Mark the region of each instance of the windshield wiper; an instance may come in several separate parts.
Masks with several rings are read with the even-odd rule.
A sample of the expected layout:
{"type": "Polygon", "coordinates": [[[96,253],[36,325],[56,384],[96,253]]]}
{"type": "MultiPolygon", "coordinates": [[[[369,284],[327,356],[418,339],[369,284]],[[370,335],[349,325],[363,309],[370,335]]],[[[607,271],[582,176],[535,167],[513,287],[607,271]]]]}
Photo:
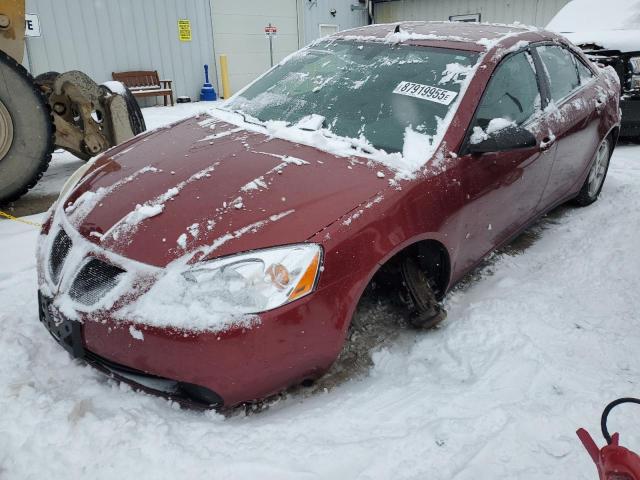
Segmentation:
{"type": "Polygon", "coordinates": [[[347,142],[352,149],[358,151],[369,154],[375,154],[377,146],[367,145],[360,140],[348,137],[339,136],[330,131],[325,129],[326,130],[321,130],[321,134],[327,138],[331,138],[341,140],[347,142]]]}
{"type": "Polygon", "coordinates": [[[230,109],[218,107],[213,107],[219,110],[237,114],[241,116],[242,117],[244,122],[251,124],[260,126],[264,126],[264,122],[254,117],[250,116],[239,110],[235,109],[230,109]]]}

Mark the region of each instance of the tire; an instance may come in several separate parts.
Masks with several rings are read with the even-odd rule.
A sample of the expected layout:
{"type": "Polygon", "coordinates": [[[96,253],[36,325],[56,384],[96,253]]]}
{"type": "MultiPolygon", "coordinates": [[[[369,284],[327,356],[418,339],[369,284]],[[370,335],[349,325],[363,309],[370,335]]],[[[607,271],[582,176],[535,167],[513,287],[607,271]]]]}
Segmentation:
{"type": "Polygon", "coordinates": [[[603,187],[608,170],[609,164],[613,149],[611,139],[608,137],[602,141],[597,150],[588,175],[579,193],[573,203],[580,207],[588,206],[597,200],[603,187]]]}
{"type": "Polygon", "coordinates": [[[103,84],[102,87],[106,88],[110,92],[114,94],[120,94],[126,102],[131,128],[135,136],[147,130],[146,129],[146,125],[139,104],[129,89],[123,84],[120,81],[123,92],[113,92],[108,86],[103,84]]]}
{"type": "Polygon", "coordinates": [[[55,80],[60,74],[54,71],[50,71],[39,75],[34,78],[34,81],[37,86],[46,93],[52,91],[55,80]]]}
{"type": "Polygon", "coordinates": [[[19,64],[4,52],[0,50],[0,121],[2,125],[0,135],[0,205],[17,199],[36,184],[48,167],[54,146],[54,135],[55,129],[46,98],[36,85],[32,76],[19,64]]]}

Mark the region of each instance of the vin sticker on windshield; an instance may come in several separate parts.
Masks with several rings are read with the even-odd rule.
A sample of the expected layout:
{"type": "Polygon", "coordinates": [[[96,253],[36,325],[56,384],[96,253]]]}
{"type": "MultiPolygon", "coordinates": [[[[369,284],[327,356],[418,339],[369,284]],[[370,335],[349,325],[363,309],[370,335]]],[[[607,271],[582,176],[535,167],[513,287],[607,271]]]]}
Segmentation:
{"type": "Polygon", "coordinates": [[[404,81],[402,81],[394,88],[393,93],[409,96],[434,102],[446,105],[450,104],[456,96],[457,92],[443,89],[432,86],[404,81]]]}

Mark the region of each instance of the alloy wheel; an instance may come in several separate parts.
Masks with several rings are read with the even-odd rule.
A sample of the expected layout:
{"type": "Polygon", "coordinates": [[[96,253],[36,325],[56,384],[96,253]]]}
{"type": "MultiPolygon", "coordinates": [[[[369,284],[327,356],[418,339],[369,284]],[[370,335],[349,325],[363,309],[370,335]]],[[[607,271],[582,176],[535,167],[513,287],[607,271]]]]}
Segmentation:
{"type": "Polygon", "coordinates": [[[609,156],[610,151],[609,142],[605,139],[598,149],[594,163],[590,171],[588,181],[588,194],[592,197],[598,193],[604,181],[608,167],[610,155],[609,156]]]}

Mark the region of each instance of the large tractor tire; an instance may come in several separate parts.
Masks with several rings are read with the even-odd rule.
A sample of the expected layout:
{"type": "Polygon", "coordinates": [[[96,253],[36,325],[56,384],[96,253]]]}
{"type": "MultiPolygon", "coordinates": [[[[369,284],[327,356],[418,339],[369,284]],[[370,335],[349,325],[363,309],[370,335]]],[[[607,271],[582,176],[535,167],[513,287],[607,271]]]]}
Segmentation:
{"type": "MultiPolygon", "coordinates": [[[[112,93],[120,94],[124,99],[126,103],[129,116],[129,120],[134,136],[146,131],[146,126],[140,106],[132,93],[123,83],[119,82],[120,86],[119,91],[114,91],[107,85],[103,84],[101,85],[112,93]]],[[[112,84],[116,82],[109,82],[112,84]]]]}
{"type": "Polygon", "coordinates": [[[54,127],[49,107],[45,97],[35,84],[32,76],[19,64],[4,52],[0,50],[0,204],[15,200],[34,186],[48,168],[54,146],[54,127]]]}

